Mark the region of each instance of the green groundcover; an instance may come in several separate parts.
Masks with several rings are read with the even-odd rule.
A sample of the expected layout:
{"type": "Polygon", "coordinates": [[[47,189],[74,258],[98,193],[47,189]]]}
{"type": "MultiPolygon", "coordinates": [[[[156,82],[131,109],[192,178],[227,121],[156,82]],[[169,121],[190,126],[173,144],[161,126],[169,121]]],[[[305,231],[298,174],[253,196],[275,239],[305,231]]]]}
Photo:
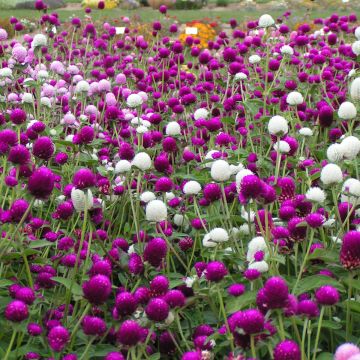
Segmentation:
{"type": "MultiPolygon", "coordinates": [[[[33,9],[34,7],[34,0],[0,0],[0,9],[13,9],[17,8],[21,9],[33,9]]],[[[47,0],[43,2],[46,3],[49,7],[50,8],[57,8],[65,6],[65,4],[63,0],[47,0]]]]}

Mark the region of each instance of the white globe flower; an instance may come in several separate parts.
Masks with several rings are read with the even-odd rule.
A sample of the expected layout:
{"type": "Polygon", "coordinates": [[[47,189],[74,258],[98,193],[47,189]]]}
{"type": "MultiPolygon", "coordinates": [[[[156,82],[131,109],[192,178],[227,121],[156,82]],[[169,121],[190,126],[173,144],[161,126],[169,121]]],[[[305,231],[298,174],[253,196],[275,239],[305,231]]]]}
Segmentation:
{"type": "Polygon", "coordinates": [[[133,108],[135,108],[141,105],[142,105],[143,101],[142,97],[140,95],[136,94],[130,94],[127,98],[126,102],[128,107],[133,108]]]}
{"type": "Polygon", "coordinates": [[[283,45],[280,49],[281,54],[284,55],[290,55],[290,56],[294,54],[294,51],[292,47],[288,45],[283,45]]]}
{"type": "Polygon", "coordinates": [[[252,64],[256,64],[260,62],[261,60],[260,56],[255,54],[256,55],[251,55],[249,58],[249,63],[252,64]]]}
{"type": "Polygon", "coordinates": [[[167,216],[167,208],[164,202],[160,200],[152,200],[147,204],[145,212],[146,214],[146,219],[149,221],[160,222],[166,220],[167,216]]]}
{"type": "Polygon", "coordinates": [[[327,150],[327,158],[332,162],[338,162],[342,160],[343,160],[344,155],[343,148],[340,144],[335,143],[335,144],[330,145],[327,150]]]}
{"type": "Polygon", "coordinates": [[[49,75],[48,71],[44,70],[40,70],[39,72],[38,70],[37,77],[37,78],[43,80],[48,78],[49,76],[49,75]]]}
{"type": "Polygon", "coordinates": [[[243,235],[249,235],[250,233],[251,228],[249,228],[248,224],[242,224],[239,228],[239,233],[243,235]]]}
{"type": "Polygon", "coordinates": [[[357,137],[353,136],[348,136],[343,139],[340,145],[343,151],[344,158],[351,160],[354,160],[359,153],[360,151],[360,141],[357,137]]]}
{"type": "Polygon", "coordinates": [[[290,150],[290,146],[286,141],[282,141],[282,140],[277,143],[274,144],[274,150],[280,153],[285,153],[285,154],[289,152],[290,150]]]}
{"type": "Polygon", "coordinates": [[[168,200],[168,201],[173,199],[177,196],[172,192],[166,192],[165,195],[166,200],[168,200]]]}
{"type": "Polygon", "coordinates": [[[25,103],[32,104],[34,102],[34,98],[32,94],[30,93],[23,93],[22,96],[22,102],[25,103]]]}
{"type": "Polygon", "coordinates": [[[36,34],[33,39],[31,44],[31,48],[36,48],[42,46],[46,46],[47,44],[47,37],[45,35],[41,34],[36,34]]]}
{"type": "Polygon", "coordinates": [[[259,261],[251,263],[248,267],[248,269],[253,269],[259,271],[261,273],[267,272],[269,269],[268,263],[267,262],[263,260],[264,261],[259,261]]]}
{"type": "Polygon", "coordinates": [[[338,165],[334,164],[328,164],[321,170],[320,180],[326,185],[334,184],[339,183],[343,180],[343,176],[341,168],[338,165]]]}
{"type": "Polygon", "coordinates": [[[303,127],[305,128],[302,128],[299,130],[299,134],[305,137],[311,137],[313,135],[313,131],[309,128],[307,127],[303,127]]]}
{"type": "Polygon", "coordinates": [[[145,203],[147,203],[151,201],[156,199],[156,197],[154,193],[150,191],[145,191],[147,192],[143,192],[140,196],[140,200],[145,203]]]}
{"type": "Polygon", "coordinates": [[[221,182],[226,181],[230,178],[231,174],[231,172],[229,164],[224,160],[218,160],[214,161],[211,167],[211,177],[216,181],[221,182]]]}
{"type": "Polygon", "coordinates": [[[350,87],[350,92],[351,98],[355,101],[360,101],[360,77],[354,79],[350,87]]]}
{"type": "Polygon", "coordinates": [[[353,53],[357,56],[359,56],[360,54],[360,40],[356,41],[353,43],[351,48],[352,48],[353,53]]]}
{"type": "MultiPolygon", "coordinates": [[[[249,211],[244,207],[242,207],[241,210],[241,217],[246,221],[250,221],[252,223],[254,222],[255,218],[256,215],[254,211],[250,210],[249,211]]],[[[247,223],[246,225],[248,225],[247,223]]]]}
{"type": "Polygon", "coordinates": [[[304,101],[304,99],[301,93],[294,91],[289,93],[286,99],[287,104],[292,105],[290,106],[295,106],[303,103],[304,101]]]}
{"type": "Polygon", "coordinates": [[[51,102],[50,98],[46,97],[42,97],[40,100],[41,105],[45,106],[49,108],[51,108],[52,105],[51,102]]]}
{"type": "Polygon", "coordinates": [[[273,19],[271,15],[267,14],[261,15],[258,21],[258,26],[262,28],[265,28],[273,26],[275,24],[275,20],[273,19]]]}
{"type": "Polygon", "coordinates": [[[175,225],[180,226],[184,225],[185,219],[185,217],[181,214],[175,214],[173,220],[175,225]]]}
{"type": "Polygon", "coordinates": [[[10,68],[6,67],[5,67],[1,69],[0,70],[0,78],[10,78],[14,75],[12,75],[12,70],[10,68]]]}
{"type": "Polygon", "coordinates": [[[88,93],[90,89],[90,86],[88,82],[84,80],[80,80],[76,85],[75,89],[75,93],[88,93]]]}
{"type": "Polygon", "coordinates": [[[244,169],[244,166],[240,163],[237,165],[233,165],[231,164],[230,166],[230,170],[232,175],[236,175],[239,172],[244,169]]]}
{"type": "Polygon", "coordinates": [[[247,261],[251,262],[254,261],[254,255],[259,251],[267,252],[267,248],[266,243],[264,238],[260,236],[259,236],[254,238],[248,243],[247,260],[247,261]]]}
{"type": "Polygon", "coordinates": [[[115,169],[115,174],[124,173],[129,172],[131,169],[131,163],[127,160],[121,160],[116,164],[115,169]]]}
{"type": "Polygon", "coordinates": [[[166,127],[166,135],[171,136],[176,136],[181,134],[181,128],[178,122],[174,121],[170,122],[169,122],[166,127]]]}
{"type": "Polygon", "coordinates": [[[352,178],[348,178],[344,183],[342,187],[342,191],[354,196],[359,197],[360,197],[360,182],[358,179],[352,178]]]}
{"type": "Polygon", "coordinates": [[[150,156],[146,153],[145,152],[141,152],[137,154],[136,154],[134,158],[131,163],[134,166],[138,168],[143,171],[149,170],[152,164],[150,156]]]}
{"type": "Polygon", "coordinates": [[[183,190],[184,194],[189,195],[197,195],[201,190],[201,185],[196,181],[189,181],[184,185],[183,190]]]}
{"type": "Polygon", "coordinates": [[[208,110],[204,108],[199,108],[201,109],[197,109],[194,113],[194,118],[195,120],[202,119],[207,119],[208,115],[209,115],[209,111],[208,110]]]}
{"type": "Polygon", "coordinates": [[[71,192],[71,199],[74,207],[77,212],[80,212],[91,209],[93,205],[93,197],[92,193],[90,189],[88,189],[86,194],[83,190],[73,188],[71,192]]]}
{"type": "Polygon", "coordinates": [[[217,243],[213,241],[211,240],[213,239],[211,239],[209,234],[206,234],[203,239],[202,243],[204,247],[209,248],[216,247],[217,245],[217,243]]]}
{"type": "Polygon", "coordinates": [[[282,135],[287,134],[289,129],[288,125],[288,121],[283,117],[278,115],[274,116],[269,120],[268,126],[268,130],[271,135],[282,135]]]}
{"type": "Polygon", "coordinates": [[[359,39],[360,41],[360,26],[356,28],[354,34],[358,41],[359,39]]]}
{"type": "Polygon", "coordinates": [[[320,188],[318,187],[311,187],[306,193],[305,195],[308,200],[315,203],[324,203],[326,196],[325,192],[320,188]]]}
{"type": "Polygon", "coordinates": [[[236,73],[234,77],[235,82],[236,81],[240,81],[245,80],[248,78],[246,74],[242,72],[238,72],[240,73],[236,73]]]}
{"type": "Polygon", "coordinates": [[[351,102],[350,102],[346,101],[348,102],[343,102],[340,106],[338,110],[338,117],[344,120],[350,120],[356,117],[357,113],[357,111],[355,105],[351,102]]]}
{"type": "Polygon", "coordinates": [[[141,125],[136,128],[136,132],[139,134],[143,134],[148,132],[150,130],[145,126],[141,125]]]}
{"type": "Polygon", "coordinates": [[[225,229],[221,228],[215,228],[208,233],[210,234],[208,234],[211,240],[217,243],[229,241],[229,236],[227,231],[225,229]]]}

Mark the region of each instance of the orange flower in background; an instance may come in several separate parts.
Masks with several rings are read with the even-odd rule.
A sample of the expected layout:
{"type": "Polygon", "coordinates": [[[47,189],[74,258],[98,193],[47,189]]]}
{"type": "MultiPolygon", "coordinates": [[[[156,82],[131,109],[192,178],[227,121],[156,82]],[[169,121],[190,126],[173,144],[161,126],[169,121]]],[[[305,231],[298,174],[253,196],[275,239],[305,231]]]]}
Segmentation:
{"type": "Polygon", "coordinates": [[[197,46],[203,48],[207,48],[208,44],[208,42],[214,40],[216,36],[217,32],[216,32],[215,28],[217,25],[216,21],[210,24],[199,21],[193,21],[186,24],[187,27],[197,28],[197,34],[189,35],[185,32],[179,35],[179,40],[185,45],[185,41],[188,36],[192,36],[192,37],[200,40],[200,44],[197,46]]]}

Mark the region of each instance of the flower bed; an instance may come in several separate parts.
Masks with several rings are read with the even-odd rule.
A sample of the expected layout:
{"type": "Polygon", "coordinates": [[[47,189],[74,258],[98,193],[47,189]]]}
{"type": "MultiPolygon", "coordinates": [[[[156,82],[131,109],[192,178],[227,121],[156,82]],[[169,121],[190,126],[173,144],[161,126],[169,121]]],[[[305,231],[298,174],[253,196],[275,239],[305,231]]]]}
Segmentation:
{"type": "Polygon", "coordinates": [[[359,316],[360,221],[359,134],[360,79],[359,75],[360,29],[356,15],[330,17],[289,27],[291,16],[288,12],[275,21],[269,14],[240,26],[232,19],[223,32],[213,20],[189,23],[186,35],[167,15],[167,7],[159,6],[159,20],[139,28],[137,21],[125,18],[94,24],[89,8],[84,19],[73,18],[70,23],[61,23],[56,13],[48,14],[42,0],[35,1],[40,16],[33,36],[26,34],[21,22],[13,17],[10,21],[18,37],[10,42],[6,30],[0,29],[1,60],[0,135],[1,172],[0,177],[0,265],[1,359],[111,360],[134,359],[162,359],[203,360],[208,359],[359,360],[359,316]]]}

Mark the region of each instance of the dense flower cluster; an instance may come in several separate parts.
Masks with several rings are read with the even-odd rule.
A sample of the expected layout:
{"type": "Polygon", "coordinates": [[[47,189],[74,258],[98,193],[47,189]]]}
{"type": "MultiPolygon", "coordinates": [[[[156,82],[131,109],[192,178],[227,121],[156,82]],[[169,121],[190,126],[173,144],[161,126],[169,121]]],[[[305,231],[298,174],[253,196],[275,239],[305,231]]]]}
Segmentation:
{"type": "MultiPolygon", "coordinates": [[[[302,24],[293,31],[287,26],[288,12],[276,20],[268,13],[240,28],[235,20],[230,21],[231,30],[202,41],[188,34],[180,42],[177,23],[165,30],[167,7],[160,7],[159,20],[152,23],[148,40],[131,27],[129,19],[123,19],[124,34],[109,21],[99,25],[92,22],[90,9],[85,17],[62,24],[56,13],[48,13],[42,0],[34,3],[39,12],[38,33],[9,40],[5,30],[0,29],[1,68],[0,73],[0,193],[1,325],[0,348],[2,359],[120,360],[127,359],[260,359],[293,360],[327,358],[333,353],[336,360],[360,359],[358,319],[360,252],[360,182],[357,158],[360,152],[359,128],[360,94],[359,55],[360,28],[355,14],[325,18],[302,24]]],[[[19,20],[11,18],[14,28],[21,32],[19,20]]]]}

